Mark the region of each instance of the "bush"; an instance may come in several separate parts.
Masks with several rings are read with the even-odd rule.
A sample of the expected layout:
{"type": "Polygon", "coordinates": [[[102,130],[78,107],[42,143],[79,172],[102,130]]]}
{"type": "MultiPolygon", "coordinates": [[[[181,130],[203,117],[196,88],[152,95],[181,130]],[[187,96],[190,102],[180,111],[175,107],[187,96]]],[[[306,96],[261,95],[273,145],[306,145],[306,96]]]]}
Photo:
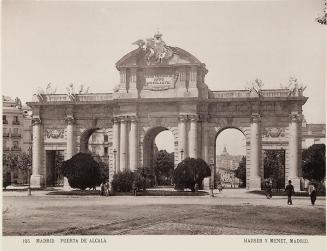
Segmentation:
{"type": "Polygon", "coordinates": [[[188,188],[192,190],[193,191],[195,191],[195,184],[199,184],[197,185],[201,188],[203,179],[211,175],[211,171],[207,163],[203,160],[199,158],[197,159],[191,158],[187,158],[183,160],[183,161],[179,163],[177,167],[174,171],[173,176],[175,187],[175,189],[179,190],[183,190],[184,188],[188,188]]]}
{"type": "Polygon", "coordinates": [[[129,192],[132,190],[133,184],[135,178],[135,174],[132,172],[128,170],[123,170],[125,171],[114,174],[112,182],[111,181],[112,190],[116,192],[129,192]]]}
{"type": "Polygon", "coordinates": [[[99,165],[93,158],[90,154],[82,153],[78,153],[68,160],[63,162],[63,173],[65,177],[67,177],[69,184],[72,188],[78,188],[84,190],[89,187],[90,188],[101,184],[102,180],[101,179],[101,174],[99,165]]]}
{"type": "Polygon", "coordinates": [[[10,172],[4,171],[3,170],[3,175],[2,184],[4,189],[11,184],[11,176],[10,172]]]}

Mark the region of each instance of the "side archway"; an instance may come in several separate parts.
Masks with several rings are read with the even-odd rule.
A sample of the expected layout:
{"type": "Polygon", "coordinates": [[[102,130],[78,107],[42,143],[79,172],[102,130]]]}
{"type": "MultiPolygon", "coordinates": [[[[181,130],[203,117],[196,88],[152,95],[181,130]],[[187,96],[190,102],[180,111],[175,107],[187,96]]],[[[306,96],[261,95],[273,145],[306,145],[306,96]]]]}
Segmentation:
{"type": "Polygon", "coordinates": [[[248,173],[246,170],[246,161],[247,151],[246,144],[247,140],[245,132],[241,128],[235,127],[223,127],[218,130],[216,134],[215,141],[215,146],[214,150],[215,154],[215,170],[216,178],[221,182],[223,186],[235,188],[240,187],[246,187],[246,178],[248,173]],[[235,174],[236,169],[238,174],[235,174]]]}

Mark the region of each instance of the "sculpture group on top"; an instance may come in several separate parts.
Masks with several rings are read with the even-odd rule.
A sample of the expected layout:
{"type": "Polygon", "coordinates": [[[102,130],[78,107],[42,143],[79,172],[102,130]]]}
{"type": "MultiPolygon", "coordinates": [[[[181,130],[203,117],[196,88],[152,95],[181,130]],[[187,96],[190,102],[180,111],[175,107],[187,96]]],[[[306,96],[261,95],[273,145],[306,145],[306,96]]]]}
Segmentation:
{"type": "Polygon", "coordinates": [[[169,59],[173,56],[174,53],[172,49],[166,45],[164,41],[162,39],[162,34],[159,33],[155,34],[153,38],[149,38],[144,40],[140,39],[134,42],[133,44],[139,46],[139,48],[145,51],[146,52],[145,56],[147,64],[156,63],[161,63],[169,59]]]}

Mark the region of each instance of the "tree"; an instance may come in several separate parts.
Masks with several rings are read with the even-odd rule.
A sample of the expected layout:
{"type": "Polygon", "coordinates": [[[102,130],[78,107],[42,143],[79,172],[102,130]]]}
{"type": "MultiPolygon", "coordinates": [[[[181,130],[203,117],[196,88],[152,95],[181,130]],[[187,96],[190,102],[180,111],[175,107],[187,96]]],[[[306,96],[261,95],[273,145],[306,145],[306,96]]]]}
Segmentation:
{"type": "Polygon", "coordinates": [[[203,160],[199,158],[197,159],[191,158],[187,158],[180,162],[177,167],[174,171],[173,174],[173,178],[175,185],[175,189],[181,189],[188,188],[192,190],[194,193],[195,189],[195,184],[202,185],[202,182],[205,177],[209,177],[211,175],[211,171],[207,163],[203,160]]]}
{"type": "Polygon", "coordinates": [[[154,159],[154,168],[156,179],[159,185],[165,185],[170,184],[173,175],[174,167],[174,155],[173,153],[169,153],[165,150],[160,150],[155,154],[154,159]]]}
{"type": "Polygon", "coordinates": [[[10,151],[10,152],[4,154],[3,157],[3,176],[4,178],[3,183],[3,187],[5,188],[14,181],[12,180],[14,173],[18,171],[17,165],[18,159],[18,155],[10,151]]]}
{"type": "Polygon", "coordinates": [[[109,165],[103,161],[99,155],[96,155],[94,158],[95,161],[99,164],[100,172],[100,178],[101,182],[105,182],[109,180],[109,165]]]}
{"type": "Polygon", "coordinates": [[[91,155],[86,153],[78,153],[68,160],[63,162],[63,172],[65,177],[67,177],[69,184],[72,188],[78,188],[84,190],[89,187],[90,188],[101,184],[101,176],[99,164],[95,161],[91,155]]]}
{"type": "Polygon", "coordinates": [[[246,158],[244,155],[239,163],[239,164],[238,168],[235,171],[235,176],[240,179],[242,183],[242,187],[246,187],[246,158]]]}
{"type": "Polygon", "coordinates": [[[134,172],[135,175],[134,180],[135,184],[138,189],[143,189],[144,192],[147,189],[145,188],[153,187],[155,178],[155,174],[153,169],[148,167],[138,167],[134,172]]]}
{"type": "Polygon", "coordinates": [[[302,171],[303,177],[310,180],[314,180],[320,182],[324,181],[326,169],[325,164],[325,144],[314,144],[307,149],[303,150],[302,155],[302,171]]]}
{"type": "Polygon", "coordinates": [[[284,189],[285,187],[285,158],[285,154],[284,150],[265,150],[264,153],[264,178],[266,179],[271,178],[273,182],[273,187],[279,189],[284,189]]]}
{"type": "Polygon", "coordinates": [[[24,181],[26,176],[27,177],[28,185],[29,183],[30,176],[32,165],[32,152],[30,147],[28,151],[29,152],[22,152],[18,155],[18,159],[17,164],[18,168],[24,173],[24,181]]]}

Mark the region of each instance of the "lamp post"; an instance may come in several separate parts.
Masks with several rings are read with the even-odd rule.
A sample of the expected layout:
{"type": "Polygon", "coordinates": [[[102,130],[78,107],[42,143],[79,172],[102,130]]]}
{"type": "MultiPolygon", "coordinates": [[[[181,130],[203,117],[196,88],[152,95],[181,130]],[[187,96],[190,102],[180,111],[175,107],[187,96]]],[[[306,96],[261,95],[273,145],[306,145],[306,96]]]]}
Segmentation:
{"type": "Polygon", "coordinates": [[[114,170],[115,174],[117,171],[117,167],[116,162],[117,164],[116,160],[117,150],[115,149],[113,150],[114,156],[114,170]]]}
{"type": "Polygon", "coordinates": [[[27,170],[28,168],[28,196],[31,196],[31,192],[30,181],[30,170],[28,166],[27,170]]]}
{"type": "Polygon", "coordinates": [[[214,191],[213,193],[215,181],[215,163],[213,159],[212,158],[210,162],[211,174],[210,190],[210,196],[213,197],[214,197],[214,191]]]}

